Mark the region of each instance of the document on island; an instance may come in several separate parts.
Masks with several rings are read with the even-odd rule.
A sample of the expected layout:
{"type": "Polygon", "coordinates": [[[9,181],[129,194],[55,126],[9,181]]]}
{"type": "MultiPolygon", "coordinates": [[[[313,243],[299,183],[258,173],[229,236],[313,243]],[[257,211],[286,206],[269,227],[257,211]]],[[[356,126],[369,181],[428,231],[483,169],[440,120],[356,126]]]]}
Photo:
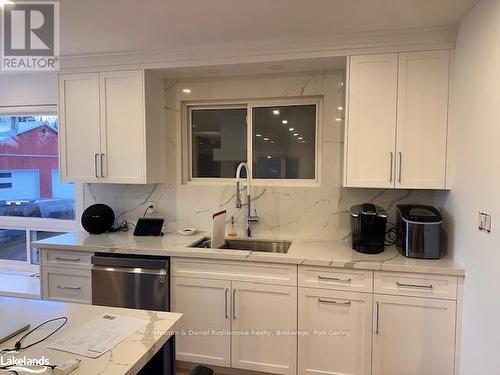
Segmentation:
{"type": "Polygon", "coordinates": [[[104,314],[99,317],[79,327],[72,330],[60,338],[55,340],[47,346],[49,348],[72,353],[92,358],[97,358],[127,338],[135,332],[147,325],[150,321],[111,314],[104,314]]]}

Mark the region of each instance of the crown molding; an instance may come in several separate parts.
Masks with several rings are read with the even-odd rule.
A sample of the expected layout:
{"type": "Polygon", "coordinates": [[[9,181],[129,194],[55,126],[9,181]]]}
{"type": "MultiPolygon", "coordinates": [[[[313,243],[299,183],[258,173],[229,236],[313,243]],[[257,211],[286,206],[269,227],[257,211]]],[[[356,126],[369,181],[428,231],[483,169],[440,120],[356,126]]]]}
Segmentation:
{"type": "Polygon", "coordinates": [[[250,63],[322,58],[358,54],[433,49],[450,49],[455,47],[458,29],[457,25],[427,29],[411,29],[395,31],[382,31],[342,34],[337,35],[331,38],[315,38],[284,40],[273,40],[265,42],[209,45],[172,50],[163,49],[139,51],[125,51],[105,53],[61,55],[61,71],[83,71],[95,69],[153,69],[187,67],[250,63]]]}

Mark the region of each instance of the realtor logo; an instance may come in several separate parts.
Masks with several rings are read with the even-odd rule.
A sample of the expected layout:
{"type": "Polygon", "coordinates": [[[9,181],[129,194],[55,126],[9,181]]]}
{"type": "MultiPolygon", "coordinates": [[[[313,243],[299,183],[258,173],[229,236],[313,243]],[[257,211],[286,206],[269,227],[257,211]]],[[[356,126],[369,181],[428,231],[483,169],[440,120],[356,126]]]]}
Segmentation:
{"type": "Polygon", "coordinates": [[[55,1],[49,1],[31,2],[23,1],[21,2],[6,2],[2,8],[2,42],[1,69],[8,71],[38,71],[57,70],[59,66],[59,3],[55,1]]]}

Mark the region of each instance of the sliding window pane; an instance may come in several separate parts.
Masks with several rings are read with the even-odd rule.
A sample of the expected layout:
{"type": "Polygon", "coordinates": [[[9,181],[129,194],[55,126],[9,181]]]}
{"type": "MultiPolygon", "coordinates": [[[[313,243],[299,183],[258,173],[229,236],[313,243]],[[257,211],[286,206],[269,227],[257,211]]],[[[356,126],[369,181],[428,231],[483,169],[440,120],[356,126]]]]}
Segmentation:
{"type": "Polygon", "coordinates": [[[37,115],[30,116],[0,116],[0,216],[34,217],[36,218],[70,220],[75,220],[74,185],[61,182],[58,164],[58,133],[59,129],[57,116],[37,115]]]}
{"type": "Polygon", "coordinates": [[[26,231],[20,230],[0,229],[0,259],[6,260],[17,261],[22,261],[26,262],[27,258],[26,231]]]}
{"type": "Polygon", "coordinates": [[[316,105],[298,105],[296,106],[257,107],[253,108],[253,177],[261,179],[315,179],[315,159],[316,151],[315,147],[316,133],[316,105]]]}
{"type": "Polygon", "coordinates": [[[238,164],[242,162],[246,161],[247,146],[246,145],[247,140],[246,133],[247,129],[246,122],[246,109],[242,108],[222,108],[218,109],[192,109],[191,113],[192,171],[192,177],[197,178],[234,178],[238,164]]]}

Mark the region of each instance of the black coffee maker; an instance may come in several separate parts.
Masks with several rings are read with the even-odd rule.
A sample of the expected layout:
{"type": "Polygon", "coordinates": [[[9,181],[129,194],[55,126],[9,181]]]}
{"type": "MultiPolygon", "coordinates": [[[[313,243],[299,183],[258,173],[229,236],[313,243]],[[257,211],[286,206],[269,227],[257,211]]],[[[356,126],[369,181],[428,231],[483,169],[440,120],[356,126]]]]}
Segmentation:
{"type": "Polygon", "coordinates": [[[352,248],[360,253],[373,254],[381,253],[384,249],[387,220],[387,215],[385,211],[382,207],[369,203],[363,203],[365,204],[355,205],[350,208],[352,239],[352,248]]]}

